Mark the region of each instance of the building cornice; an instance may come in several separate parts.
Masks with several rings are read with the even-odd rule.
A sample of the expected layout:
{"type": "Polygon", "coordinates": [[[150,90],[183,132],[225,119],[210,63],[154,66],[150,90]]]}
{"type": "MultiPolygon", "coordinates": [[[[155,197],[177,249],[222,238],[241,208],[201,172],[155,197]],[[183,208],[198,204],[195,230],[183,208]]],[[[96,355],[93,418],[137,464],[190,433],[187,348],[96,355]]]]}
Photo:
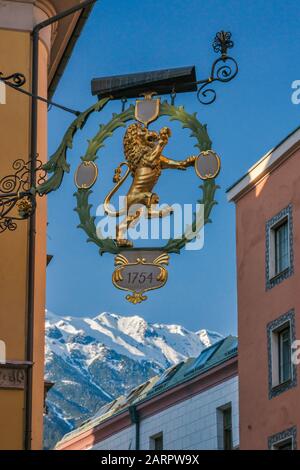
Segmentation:
{"type": "MultiPolygon", "coordinates": [[[[141,420],[149,417],[207,390],[220,384],[238,375],[238,357],[236,356],[209,370],[205,373],[197,375],[189,380],[174,386],[159,394],[152,397],[148,397],[143,401],[135,405],[141,420]]],[[[90,428],[85,428],[80,433],[80,428],[76,431],[68,436],[56,445],[56,450],[83,450],[88,449],[107,438],[131,426],[132,424],[128,408],[118,414],[114,415],[97,425],[91,424],[90,428]]]]}
{"type": "Polygon", "coordinates": [[[51,65],[49,69],[49,80],[48,95],[49,99],[51,99],[55,91],[60,79],[63,74],[65,69],[72,54],[77,41],[81,34],[86,22],[94,7],[94,4],[91,4],[79,12],[75,14],[71,26],[69,35],[65,34],[64,37],[64,45],[62,49],[60,54],[56,54],[56,59],[51,60],[51,65]]]}
{"type": "Polygon", "coordinates": [[[267,175],[273,171],[294,153],[300,146],[300,126],[275,147],[268,152],[257,162],[250,168],[246,174],[230,187],[227,191],[227,200],[236,202],[255,186],[260,181],[267,175]]]}
{"type": "Polygon", "coordinates": [[[27,3],[31,4],[35,6],[41,10],[49,17],[53,16],[57,13],[55,8],[52,3],[51,0],[9,0],[16,3],[27,3]]]}
{"type": "MultiPolygon", "coordinates": [[[[53,16],[57,13],[52,3],[48,0],[0,0],[0,28],[2,29],[18,31],[27,31],[31,32],[37,24],[53,16]]],[[[41,38],[50,53],[51,46],[55,38],[57,30],[57,23],[55,23],[41,32],[41,38]]]]}
{"type": "MultiPolygon", "coordinates": [[[[90,5],[74,13],[63,20],[52,24],[40,32],[40,38],[47,48],[48,54],[48,96],[50,100],[53,95],[70,57],[87,19],[95,4],[90,5]]],[[[0,0],[0,29],[19,31],[31,32],[37,24],[62,12],[73,6],[80,5],[81,0],[74,0],[70,1],[62,0],[0,0]]]]}

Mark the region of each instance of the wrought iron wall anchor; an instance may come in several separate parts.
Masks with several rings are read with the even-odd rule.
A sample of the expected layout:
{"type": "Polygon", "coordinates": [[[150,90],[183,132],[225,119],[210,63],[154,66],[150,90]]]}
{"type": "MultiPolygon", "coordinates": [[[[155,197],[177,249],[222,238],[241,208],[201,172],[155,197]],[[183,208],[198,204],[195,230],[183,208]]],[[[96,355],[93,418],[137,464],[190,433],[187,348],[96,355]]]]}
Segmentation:
{"type": "Polygon", "coordinates": [[[6,76],[1,72],[0,73],[0,80],[9,85],[9,84],[15,87],[16,88],[18,88],[22,86],[26,83],[26,79],[24,75],[21,73],[17,72],[13,74],[6,76]]]}
{"type": "Polygon", "coordinates": [[[32,93],[22,88],[22,87],[26,82],[26,77],[22,74],[18,72],[7,76],[4,76],[2,72],[0,72],[0,83],[2,82],[9,87],[23,94],[36,99],[47,104],[48,108],[52,106],[77,116],[81,115],[80,111],[72,109],[63,105],[59,104],[35,94],[32,93]]]}
{"type": "MultiPolygon", "coordinates": [[[[0,180],[0,233],[7,231],[5,230],[14,231],[17,227],[17,221],[28,219],[34,212],[36,208],[36,190],[30,186],[30,168],[31,162],[26,162],[20,158],[14,161],[12,166],[14,171],[13,173],[5,176],[0,180]]],[[[37,183],[39,185],[45,181],[46,174],[42,169],[42,162],[38,160],[36,161],[37,183]]]]}
{"type": "Polygon", "coordinates": [[[213,82],[221,82],[223,83],[231,81],[238,73],[238,65],[235,59],[231,57],[227,54],[228,49],[233,48],[234,44],[231,38],[232,36],[230,32],[221,31],[216,34],[212,45],[214,52],[221,54],[212,64],[209,77],[201,80],[197,80],[195,66],[184,67],[131,74],[96,78],[92,80],[91,87],[93,95],[97,95],[99,100],[109,96],[112,99],[136,98],[143,94],[155,91],[157,95],[171,94],[171,104],[173,104],[175,94],[187,92],[197,92],[197,97],[200,103],[207,105],[213,103],[216,99],[216,93],[213,88],[207,87],[213,82]]]}

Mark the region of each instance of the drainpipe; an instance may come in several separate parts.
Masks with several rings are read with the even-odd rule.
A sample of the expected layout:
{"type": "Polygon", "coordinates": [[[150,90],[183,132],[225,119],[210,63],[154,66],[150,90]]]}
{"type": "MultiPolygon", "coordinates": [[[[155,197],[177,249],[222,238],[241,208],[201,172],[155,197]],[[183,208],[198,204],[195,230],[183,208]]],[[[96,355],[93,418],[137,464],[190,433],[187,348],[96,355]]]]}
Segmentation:
{"type": "MultiPolygon", "coordinates": [[[[32,188],[36,187],[36,171],[37,149],[38,108],[38,65],[39,43],[39,34],[41,30],[62,19],[95,3],[98,0],[85,0],[78,5],[56,15],[36,25],[33,30],[32,35],[32,87],[31,91],[32,95],[31,114],[31,137],[30,141],[31,149],[31,164],[30,179],[32,188]]],[[[28,294],[27,311],[27,323],[26,360],[32,364],[33,360],[33,345],[34,323],[34,284],[35,278],[34,274],[35,262],[35,246],[36,222],[34,212],[29,221],[29,241],[28,248],[29,252],[28,271],[28,281],[27,290],[28,294]]],[[[26,450],[31,450],[32,432],[32,366],[28,368],[26,388],[25,409],[25,438],[24,446],[26,450]]]]}
{"type": "Polygon", "coordinates": [[[135,424],[135,450],[140,450],[140,419],[139,412],[134,404],[129,407],[129,412],[132,424],[135,424]]]}

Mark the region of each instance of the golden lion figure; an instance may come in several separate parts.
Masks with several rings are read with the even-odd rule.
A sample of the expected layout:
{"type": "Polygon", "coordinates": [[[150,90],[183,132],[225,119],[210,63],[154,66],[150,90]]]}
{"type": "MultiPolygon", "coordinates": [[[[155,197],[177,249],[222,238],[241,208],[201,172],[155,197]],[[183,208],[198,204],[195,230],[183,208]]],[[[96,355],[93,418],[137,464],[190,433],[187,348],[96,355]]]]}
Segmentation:
{"type": "Polygon", "coordinates": [[[175,169],[184,170],[188,167],[194,164],[196,157],[192,156],[182,161],[177,161],[167,158],[162,155],[163,150],[166,145],[171,134],[171,130],[167,127],[162,128],[159,133],[150,130],[138,123],[134,123],[127,128],[123,141],[125,157],[127,161],[120,164],[115,171],[113,181],[117,183],[104,200],[104,209],[107,214],[116,217],[127,214],[117,227],[116,236],[116,241],[119,246],[131,247],[132,243],[125,238],[125,234],[130,226],[136,224],[141,214],[141,210],[130,211],[131,206],[142,205],[147,208],[149,218],[154,217],[164,217],[172,212],[172,208],[168,207],[161,211],[155,210],[154,206],[159,203],[159,199],[158,195],[152,192],[154,187],[158,180],[163,169],[175,169]],[[126,196],[126,205],[121,211],[112,211],[110,208],[110,200],[127,178],[130,172],[133,180],[130,188],[126,196]],[[128,167],[125,175],[121,178],[121,169],[123,165],[128,167]]]}

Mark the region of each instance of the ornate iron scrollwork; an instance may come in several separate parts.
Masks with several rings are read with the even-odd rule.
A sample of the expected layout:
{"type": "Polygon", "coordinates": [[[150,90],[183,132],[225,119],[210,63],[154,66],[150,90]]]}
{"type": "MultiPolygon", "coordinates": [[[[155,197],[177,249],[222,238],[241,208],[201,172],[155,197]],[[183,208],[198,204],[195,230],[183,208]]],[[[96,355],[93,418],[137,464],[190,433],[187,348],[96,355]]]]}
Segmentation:
{"type": "Polygon", "coordinates": [[[209,78],[197,82],[200,86],[197,93],[197,98],[201,104],[212,104],[216,99],[216,91],[209,85],[216,81],[224,83],[230,81],[238,74],[238,65],[235,59],[227,55],[227,50],[233,48],[234,43],[231,39],[231,33],[229,32],[220,31],[216,35],[212,46],[214,51],[217,53],[221,53],[221,56],[213,62],[209,78]]]}
{"type": "Polygon", "coordinates": [[[214,51],[217,53],[221,52],[222,55],[227,55],[227,50],[232,48],[234,47],[234,43],[231,39],[232,35],[231,32],[227,32],[221,31],[216,34],[216,35],[214,39],[213,46],[214,51]]]}
{"type": "MultiPolygon", "coordinates": [[[[31,162],[26,162],[22,159],[18,159],[13,162],[12,168],[13,166],[14,173],[4,176],[0,181],[0,234],[7,230],[12,231],[16,230],[17,225],[16,221],[27,219],[33,214],[36,206],[36,190],[30,186],[31,178],[31,162]]],[[[46,173],[42,169],[42,161],[36,160],[37,184],[41,184],[45,181],[46,173]]]]}
{"type": "Polygon", "coordinates": [[[16,88],[18,88],[22,86],[26,83],[26,79],[24,75],[21,73],[17,72],[13,74],[6,76],[1,72],[0,73],[0,80],[13,86],[16,88]]]}

